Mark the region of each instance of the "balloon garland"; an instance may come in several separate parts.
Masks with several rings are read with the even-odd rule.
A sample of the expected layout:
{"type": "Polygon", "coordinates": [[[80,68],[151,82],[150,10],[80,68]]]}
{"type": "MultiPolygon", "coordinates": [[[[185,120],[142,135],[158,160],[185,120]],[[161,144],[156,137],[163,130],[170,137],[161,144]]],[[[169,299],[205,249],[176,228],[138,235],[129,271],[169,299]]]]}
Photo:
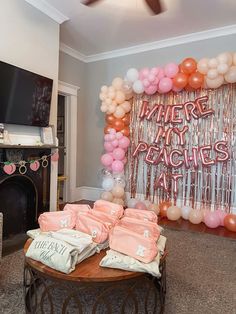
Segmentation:
{"type": "MultiPolygon", "coordinates": [[[[101,101],[101,111],[105,113],[104,144],[105,153],[101,157],[101,162],[104,168],[101,170],[102,182],[102,187],[105,191],[101,194],[101,198],[116,203],[124,205],[125,191],[125,184],[124,168],[127,161],[126,155],[130,142],[129,138],[130,132],[129,126],[130,122],[130,112],[132,108],[132,98],[134,94],[140,95],[144,93],[147,95],[162,94],[168,93],[172,91],[177,93],[183,90],[188,91],[193,91],[201,88],[212,89],[218,88],[224,84],[236,82],[236,53],[224,52],[213,58],[203,58],[197,61],[193,58],[189,57],[185,59],[179,64],[173,63],[169,63],[162,67],[144,68],[138,70],[134,68],[130,68],[126,73],[124,79],[117,77],[113,80],[111,86],[102,86],[99,97],[101,101]]],[[[219,209],[213,212],[206,210],[196,210],[187,205],[180,208],[174,206],[168,201],[164,201],[158,205],[146,200],[142,202],[132,198],[127,201],[127,206],[137,208],[154,210],[162,216],[172,220],[176,220],[180,218],[187,219],[193,224],[197,224],[203,222],[210,228],[214,228],[221,225],[232,231],[236,232],[236,215],[232,214],[227,214],[219,209]]]]}

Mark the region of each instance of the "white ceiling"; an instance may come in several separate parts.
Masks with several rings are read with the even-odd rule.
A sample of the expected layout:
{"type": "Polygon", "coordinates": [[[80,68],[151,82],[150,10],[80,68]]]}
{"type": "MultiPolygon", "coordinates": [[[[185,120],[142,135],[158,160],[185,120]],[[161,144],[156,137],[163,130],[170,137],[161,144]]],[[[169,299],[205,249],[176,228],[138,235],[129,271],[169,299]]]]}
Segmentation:
{"type": "Polygon", "coordinates": [[[236,0],[161,0],[167,9],[164,12],[156,16],[152,15],[146,5],[144,0],[102,0],[95,5],[88,7],[83,5],[81,0],[47,0],[45,1],[70,19],[61,24],[61,42],[77,51],[85,56],[89,56],[119,49],[126,48],[147,43],[161,41],[166,39],[209,30],[217,28],[223,28],[227,26],[236,24],[236,0]]]}

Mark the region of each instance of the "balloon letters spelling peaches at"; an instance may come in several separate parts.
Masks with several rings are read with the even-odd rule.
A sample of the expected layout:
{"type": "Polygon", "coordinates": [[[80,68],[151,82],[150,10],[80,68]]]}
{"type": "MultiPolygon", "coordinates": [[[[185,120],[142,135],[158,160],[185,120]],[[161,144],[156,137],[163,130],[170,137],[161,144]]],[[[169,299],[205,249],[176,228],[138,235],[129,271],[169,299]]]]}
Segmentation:
{"type": "MultiPolygon", "coordinates": [[[[191,151],[185,147],[190,144],[188,136],[186,136],[189,130],[189,125],[182,125],[188,123],[193,119],[195,120],[209,118],[214,115],[214,110],[207,108],[208,96],[202,96],[193,101],[189,101],[183,104],[171,105],[156,104],[151,108],[146,100],[142,102],[139,115],[140,119],[149,121],[151,120],[156,122],[157,128],[156,135],[152,144],[150,144],[140,141],[133,152],[133,158],[137,157],[141,153],[145,153],[144,159],[146,163],[154,166],[162,163],[164,167],[176,169],[184,167],[188,170],[191,166],[195,169],[202,167],[208,167],[214,165],[219,162],[225,162],[230,158],[226,141],[220,140],[212,144],[212,143],[196,147],[192,147],[191,151]],[[178,148],[172,148],[172,137],[177,137],[178,148]]],[[[162,188],[166,191],[168,191],[167,174],[164,170],[155,180],[155,188],[162,188]]],[[[172,180],[173,190],[176,195],[177,192],[178,184],[178,180],[182,178],[183,174],[172,174],[168,176],[172,180]]]]}

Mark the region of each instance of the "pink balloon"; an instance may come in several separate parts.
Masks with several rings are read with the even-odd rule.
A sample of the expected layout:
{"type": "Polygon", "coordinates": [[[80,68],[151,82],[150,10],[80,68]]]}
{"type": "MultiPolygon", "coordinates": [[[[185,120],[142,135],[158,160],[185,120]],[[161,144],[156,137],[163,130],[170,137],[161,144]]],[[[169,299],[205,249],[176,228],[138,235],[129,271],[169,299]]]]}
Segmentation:
{"type": "Polygon", "coordinates": [[[114,172],[119,173],[123,171],[124,169],[124,163],[123,165],[122,161],[118,160],[114,160],[116,161],[113,161],[111,166],[113,171],[114,172]]]}
{"type": "Polygon", "coordinates": [[[146,67],[146,68],[141,69],[139,72],[139,79],[142,80],[148,76],[149,74],[149,68],[146,67]]]}
{"type": "Polygon", "coordinates": [[[150,73],[156,76],[157,76],[159,72],[159,68],[157,67],[153,67],[152,69],[151,67],[150,73]]]}
{"type": "Polygon", "coordinates": [[[124,165],[126,164],[128,160],[127,159],[125,156],[121,161],[122,161],[124,165]]]}
{"type": "Polygon", "coordinates": [[[136,209],[145,210],[147,210],[147,208],[145,204],[142,202],[140,201],[136,203],[135,206],[136,209]]]}
{"type": "Polygon", "coordinates": [[[145,88],[145,93],[148,95],[152,95],[156,93],[157,91],[157,86],[155,85],[151,85],[145,88]]]}
{"type": "Polygon", "coordinates": [[[160,80],[165,77],[164,69],[160,68],[159,67],[159,71],[157,76],[159,79],[160,80]]]}
{"type": "Polygon", "coordinates": [[[101,157],[101,163],[105,166],[109,166],[113,163],[113,159],[111,155],[109,154],[103,154],[101,157]]]}
{"type": "Polygon", "coordinates": [[[155,79],[155,75],[150,73],[148,76],[149,83],[150,81],[152,83],[155,79]]]}
{"type": "Polygon", "coordinates": [[[116,135],[116,139],[118,139],[118,140],[122,138],[123,136],[124,135],[120,132],[117,132],[116,135]]]}
{"type": "Polygon", "coordinates": [[[204,223],[210,228],[217,228],[220,224],[220,219],[217,213],[215,212],[207,211],[209,212],[206,212],[204,219],[204,223]]]}
{"type": "Polygon", "coordinates": [[[116,139],[114,139],[111,144],[112,144],[113,147],[117,147],[119,143],[120,142],[116,139]]]}
{"type": "Polygon", "coordinates": [[[114,146],[109,142],[105,142],[104,145],[104,149],[108,152],[112,152],[114,148],[114,146]]]}
{"type": "Polygon", "coordinates": [[[170,63],[166,65],[164,69],[164,71],[165,75],[169,78],[172,78],[178,73],[179,69],[178,65],[174,63],[170,63]]]}
{"type": "Polygon", "coordinates": [[[110,128],[109,131],[110,134],[115,135],[116,134],[116,130],[114,128],[110,128]]]}
{"type": "Polygon", "coordinates": [[[130,143],[130,141],[128,137],[124,136],[119,140],[119,147],[124,149],[128,147],[129,147],[130,143]]]}
{"type": "Polygon", "coordinates": [[[167,93],[168,92],[172,89],[173,83],[171,79],[167,77],[165,77],[161,79],[159,83],[159,90],[163,92],[163,93],[167,93]]]}
{"type": "Polygon", "coordinates": [[[104,139],[105,141],[109,142],[110,140],[110,134],[105,134],[104,139]]]}
{"type": "Polygon", "coordinates": [[[159,78],[157,76],[154,81],[151,83],[154,85],[158,85],[159,81],[159,78]]]}
{"type": "Polygon", "coordinates": [[[121,148],[116,148],[115,150],[114,148],[113,155],[114,159],[118,160],[122,160],[125,156],[125,151],[121,148]]]}
{"type": "Polygon", "coordinates": [[[148,87],[150,84],[149,80],[146,78],[145,79],[144,78],[142,82],[144,87],[148,87]]]}
{"type": "Polygon", "coordinates": [[[217,211],[216,209],[216,214],[217,214],[220,220],[220,226],[224,226],[224,219],[227,214],[227,213],[219,209],[217,211]]]}

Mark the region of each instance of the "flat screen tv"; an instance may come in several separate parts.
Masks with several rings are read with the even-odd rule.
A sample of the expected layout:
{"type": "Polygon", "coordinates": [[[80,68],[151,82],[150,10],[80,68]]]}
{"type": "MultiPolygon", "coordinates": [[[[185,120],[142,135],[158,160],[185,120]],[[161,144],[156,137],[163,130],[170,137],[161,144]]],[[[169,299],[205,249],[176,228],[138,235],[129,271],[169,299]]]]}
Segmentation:
{"type": "Polygon", "coordinates": [[[42,76],[12,65],[0,61],[0,123],[25,125],[45,127],[49,125],[50,112],[53,80],[49,78],[42,76]]]}

